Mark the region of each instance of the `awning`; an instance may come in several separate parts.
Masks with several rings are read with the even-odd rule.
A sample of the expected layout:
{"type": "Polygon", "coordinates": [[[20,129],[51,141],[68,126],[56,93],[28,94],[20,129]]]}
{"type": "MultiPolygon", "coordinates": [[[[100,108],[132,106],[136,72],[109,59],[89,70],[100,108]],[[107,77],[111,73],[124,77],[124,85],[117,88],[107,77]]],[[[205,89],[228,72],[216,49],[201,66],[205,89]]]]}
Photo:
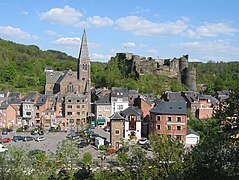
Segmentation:
{"type": "Polygon", "coordinates": [[[106,120],[103,118],[98,118],[98,124],[105,124],[106,120]]]}

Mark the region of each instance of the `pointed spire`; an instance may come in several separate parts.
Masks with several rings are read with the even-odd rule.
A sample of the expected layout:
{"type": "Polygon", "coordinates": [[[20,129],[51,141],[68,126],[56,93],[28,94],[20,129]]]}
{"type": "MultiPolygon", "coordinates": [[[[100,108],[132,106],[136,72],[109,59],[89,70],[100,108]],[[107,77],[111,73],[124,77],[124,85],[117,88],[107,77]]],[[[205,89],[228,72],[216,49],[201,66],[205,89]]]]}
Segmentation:
{"type": "Polygon", "coordinates": [[[77,78],[79,79],[80,74],[79,70],[80,72],[80,66],[81,62],[89,62],[90,60],[89,61],[89,56],[87,42],[86,33],[85,29],[84,29],[81,41],[81,45],[79,54],[78,63],[78,67],[77,78]]]}

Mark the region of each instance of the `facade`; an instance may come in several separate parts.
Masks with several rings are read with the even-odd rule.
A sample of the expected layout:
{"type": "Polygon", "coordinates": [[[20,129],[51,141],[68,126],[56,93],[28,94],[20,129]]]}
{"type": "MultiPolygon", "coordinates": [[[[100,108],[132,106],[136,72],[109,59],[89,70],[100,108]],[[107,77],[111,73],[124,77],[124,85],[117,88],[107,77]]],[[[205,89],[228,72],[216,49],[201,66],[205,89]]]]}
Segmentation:
{"type": "Polygon", "coordinates": [[[124,118],[124,140],[128,140],[133,139],[137,140],[141,139],[141,132],[142,120],[143,114],[141,110],[139,108],[132,106],[133,107],[129,107],[120,113],[124,118]]]}
{"type": "Polygon", "coordinates": [[[160,134],[167,135],[168,138],[175,138],[179,140],[184,142],[186,141],[187,125],[187,112],[186,103],[184,102],[170,102],[160,101],[155,108],[150,111],[149,134],[150,133],[155,133],[160,134]]]}
{"type": "Polygon", "coordinates": [[[65,110],[66,126],[69,127],[76,127],[84,125],[87,123],[88,109],[88,100],[86,95],[79,93],[73,93],[71,94],[66,96],[65,99],[65,110]]]}
{"type": "Polygon", "coordinates": [[[111,128],[110,135],[110,143],[112,147],[112,148],[117,150],[118,149],[122,146],[124,131],[124,117],[123,117],[117,112],[115,112],[110,118],[111,125],[110,128],[111,128]]]}
{"type": "Polygon", "coordinates": [[[5,100],[1,105],[0,108],[0,128],[7,128],[9,129],[17,125],[17,112],[15,108],[14,110],[14,107],[6,102],[5,100]]]}
{"type": "Polygon", "coordinates": [[[128,92],[128,88],[121,88],[113,87],[111,93],[111,106],[112,104],[111,109],[112,107],[111,111],[113,115],[115,112],[119,112],[124,110],[129,107],[128,92]]]}
{"type": "Polygon", "coordinates": [[[191,129],[187,129],[186,142],[186,147],[194,146],[199,143],[200,137],[200,135],[198,133],[191,129]]]}

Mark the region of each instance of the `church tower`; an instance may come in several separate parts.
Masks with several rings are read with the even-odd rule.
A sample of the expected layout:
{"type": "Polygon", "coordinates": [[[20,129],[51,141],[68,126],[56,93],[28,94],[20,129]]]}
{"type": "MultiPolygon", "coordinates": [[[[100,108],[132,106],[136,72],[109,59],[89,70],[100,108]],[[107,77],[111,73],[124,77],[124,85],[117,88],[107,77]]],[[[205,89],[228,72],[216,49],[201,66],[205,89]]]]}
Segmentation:
{"type": "Polygon", "coordinates": [[[84,94],[87,96],[88,106],[88,115],[92,114],[91,113],[91,86],[90,71],[91,71],[89,55],[88,50],[86,34],[86,32],[84,28],[83,35],[81,41],[81,43],[79,55],[77,66],[77,79],[79,80],[80,88],[79,92],[84,94]]]}
{"type": "Polygon", "coordinates": [[[77,66],[77,79],[79,80],[80,84],[80,92],[83,93],[89,93],[90,91],[91,80],[90,79],[90,62],[88,50],[86,35],[85,28],[82,37],[80,49],[78,61],[77,66]]]}

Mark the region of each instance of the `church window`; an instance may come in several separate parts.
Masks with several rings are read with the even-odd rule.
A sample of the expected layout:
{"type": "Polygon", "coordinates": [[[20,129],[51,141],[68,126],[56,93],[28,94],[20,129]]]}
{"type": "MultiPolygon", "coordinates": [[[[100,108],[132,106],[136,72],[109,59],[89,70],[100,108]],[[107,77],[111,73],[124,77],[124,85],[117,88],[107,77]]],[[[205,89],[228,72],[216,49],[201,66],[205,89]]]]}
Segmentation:
{"type": "Polygon", "coordinates": [[[73,90],[73,84],[70,82],[67,86],[67,92],[73,92],[74,88],[73,90]]]}
{"type": "Polygon", "coordinates": [[[87,70],[87,64],[83,64],[83,70],[87,70]]]}

